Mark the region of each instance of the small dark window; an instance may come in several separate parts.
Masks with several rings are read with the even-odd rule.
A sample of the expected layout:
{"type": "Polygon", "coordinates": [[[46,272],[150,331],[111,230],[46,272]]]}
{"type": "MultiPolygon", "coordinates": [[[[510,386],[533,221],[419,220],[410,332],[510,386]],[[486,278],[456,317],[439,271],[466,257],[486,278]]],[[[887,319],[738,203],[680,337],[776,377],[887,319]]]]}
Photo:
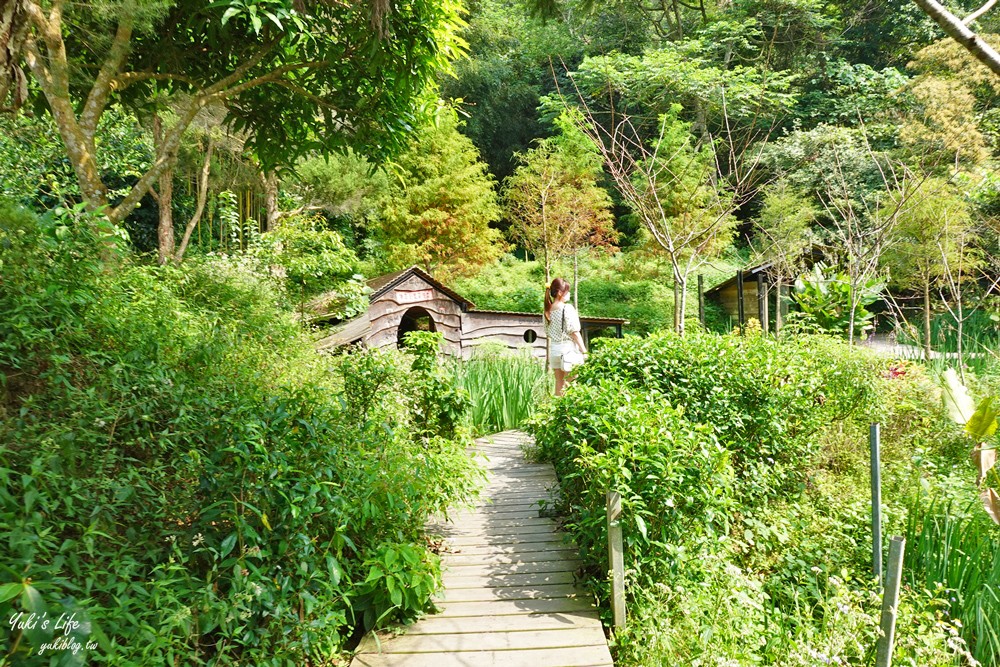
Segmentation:
{"type": "Polygon", "coordinates": [[[534,343],[537,339],[537,333],[533,330],[529,329],[524,332],[523,337],[524,341],[528,343],[534,343]]]}

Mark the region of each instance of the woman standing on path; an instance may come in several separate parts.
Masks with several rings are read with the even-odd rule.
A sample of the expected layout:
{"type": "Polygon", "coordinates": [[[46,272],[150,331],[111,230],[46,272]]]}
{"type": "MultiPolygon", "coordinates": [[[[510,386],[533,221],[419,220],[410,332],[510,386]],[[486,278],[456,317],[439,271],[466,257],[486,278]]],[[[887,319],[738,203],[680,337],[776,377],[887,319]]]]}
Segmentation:
{"type": "Polygon", "coordinates": [[[545,293],[545,307],[544,311],[546,335],[550,346],[550,363],[555,375],[555,396],[561,396],[566,382],[573,379],[571,371],[576,366],[583,363],[586,349],[580,332],[581,328],[578,313],[572,304],[566,303],[570,290],[570,284],[561,278],[555,278],[545,293]]]}

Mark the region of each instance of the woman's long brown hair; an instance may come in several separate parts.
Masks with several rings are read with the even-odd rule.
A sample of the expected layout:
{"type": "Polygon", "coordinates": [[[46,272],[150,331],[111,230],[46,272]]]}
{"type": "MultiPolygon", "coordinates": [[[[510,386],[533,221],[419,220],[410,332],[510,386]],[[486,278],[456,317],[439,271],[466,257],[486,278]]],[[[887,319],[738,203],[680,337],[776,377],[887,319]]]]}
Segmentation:
{"type": "Polygon", "coordinates": [[[554,302],[564,294],[569,291],[570,287],[569,283],[565,280],[561,278],[555,278],[545,293],[544,302],[544,313],[546,321],[550,321],[550,314],[554,302]]]}

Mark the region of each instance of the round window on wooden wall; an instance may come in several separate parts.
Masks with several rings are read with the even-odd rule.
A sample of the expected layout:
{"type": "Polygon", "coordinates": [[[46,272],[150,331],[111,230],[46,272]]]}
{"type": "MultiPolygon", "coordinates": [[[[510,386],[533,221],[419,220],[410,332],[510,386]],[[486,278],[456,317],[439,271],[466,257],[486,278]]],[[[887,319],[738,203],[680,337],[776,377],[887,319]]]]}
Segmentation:
{"type": "Polygon", "coordinates": [[[529,329],[524,332],[523,337],[524,341],[528,343],[534,343],[537,339],[537,335],[535,331],[531,329],[529,329]]]}

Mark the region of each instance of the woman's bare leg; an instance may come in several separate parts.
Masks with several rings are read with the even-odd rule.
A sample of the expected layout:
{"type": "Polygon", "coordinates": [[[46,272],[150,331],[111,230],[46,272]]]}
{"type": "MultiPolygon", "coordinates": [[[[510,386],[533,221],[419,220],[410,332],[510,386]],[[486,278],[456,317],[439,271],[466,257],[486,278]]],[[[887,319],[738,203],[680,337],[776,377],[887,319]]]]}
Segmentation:
{"type": "Polygon", "coordinates": [[[554,369],[555,381],[555,396],[561,396],[563,392],[564,383],[566,374],[564,370],[558,369],[554,369]]]}

